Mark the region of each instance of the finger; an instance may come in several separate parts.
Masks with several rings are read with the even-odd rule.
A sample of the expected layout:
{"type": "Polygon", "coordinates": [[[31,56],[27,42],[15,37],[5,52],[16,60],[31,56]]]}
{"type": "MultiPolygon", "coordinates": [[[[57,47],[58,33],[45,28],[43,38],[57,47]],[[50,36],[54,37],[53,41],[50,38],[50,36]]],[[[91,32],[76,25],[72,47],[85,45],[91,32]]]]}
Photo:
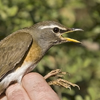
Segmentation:
{"type": "Polygon", "coordinates": [[[27,92],[31,100],[59,100],[59,99],[57,95],[51,88],[47,83],[43,77],[37,73],[30,73],[26,75],[25,75],[22,81],[22,84],[25,89],[27,92]]]}
{"type": "Polygon", "coordinates": [[[6,91],[7,99],[10,100],[30,100],[27,94],[20,84],[19,83],[15,83],[17,84],[14,84],[9,87],[8,88],[6,91]]]}
{"type": "Polygon", "coordinates": [[[7,100],[7,97],[4,95],[0,95],[0,100],[7,100]]]}

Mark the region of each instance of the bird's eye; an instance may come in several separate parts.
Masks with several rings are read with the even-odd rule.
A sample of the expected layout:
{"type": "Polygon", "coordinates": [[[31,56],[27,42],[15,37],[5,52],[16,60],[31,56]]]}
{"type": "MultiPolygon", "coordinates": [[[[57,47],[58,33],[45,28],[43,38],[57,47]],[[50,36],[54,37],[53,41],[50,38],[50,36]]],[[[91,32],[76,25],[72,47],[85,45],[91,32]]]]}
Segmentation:
{"type": "Polygon", "coordinates": [[[59,29],[60,28],[56,27],[52,30],[56,33],[60,32],[59,31],[59,29]]]}

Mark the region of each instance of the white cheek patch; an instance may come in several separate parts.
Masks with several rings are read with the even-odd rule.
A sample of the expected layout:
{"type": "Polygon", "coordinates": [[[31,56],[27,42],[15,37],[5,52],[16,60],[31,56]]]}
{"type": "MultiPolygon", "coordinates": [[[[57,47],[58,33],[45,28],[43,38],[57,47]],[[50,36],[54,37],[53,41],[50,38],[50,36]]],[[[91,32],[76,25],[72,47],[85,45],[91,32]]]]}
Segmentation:
{"type": "Polygon", "coordinates": [[[66,28],[59,27],[60,26],[52,24],[50,25],[41,26],[38,28],[42,29],[51,28],[57,27],[60,29],[65,30],[66,28]]]}

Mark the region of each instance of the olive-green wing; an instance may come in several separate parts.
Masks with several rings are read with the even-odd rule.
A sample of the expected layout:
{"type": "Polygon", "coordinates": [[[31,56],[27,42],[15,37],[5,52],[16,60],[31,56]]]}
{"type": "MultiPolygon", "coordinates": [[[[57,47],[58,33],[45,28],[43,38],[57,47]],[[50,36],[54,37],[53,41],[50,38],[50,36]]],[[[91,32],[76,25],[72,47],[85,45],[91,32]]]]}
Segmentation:
{"type": "Polygon", "coordinates": [[[19,31],[16,32],[10,35],[4,39],[0,42],[0,79],[8,72],[13,69],[16,65],[17,64],[19,63],[24,56],[27,51],[29,48],[32,42],[32,36],[28,33],[23,32],[19,31]]]}

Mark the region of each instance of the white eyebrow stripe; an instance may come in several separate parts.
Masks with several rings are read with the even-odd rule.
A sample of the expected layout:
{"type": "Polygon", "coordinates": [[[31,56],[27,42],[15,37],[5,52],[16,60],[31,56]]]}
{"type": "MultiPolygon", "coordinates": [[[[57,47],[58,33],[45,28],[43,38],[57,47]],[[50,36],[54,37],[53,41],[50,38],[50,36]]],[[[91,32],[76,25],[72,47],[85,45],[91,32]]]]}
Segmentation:
{"type": "Polygon", "coordinates": [[[39,27],[40,29],[51,28],[57,27],[63,30],[66,30],[66,28],[59,27],[58,25],[50,25],[48,26],[41,26],[39,27]]]}

